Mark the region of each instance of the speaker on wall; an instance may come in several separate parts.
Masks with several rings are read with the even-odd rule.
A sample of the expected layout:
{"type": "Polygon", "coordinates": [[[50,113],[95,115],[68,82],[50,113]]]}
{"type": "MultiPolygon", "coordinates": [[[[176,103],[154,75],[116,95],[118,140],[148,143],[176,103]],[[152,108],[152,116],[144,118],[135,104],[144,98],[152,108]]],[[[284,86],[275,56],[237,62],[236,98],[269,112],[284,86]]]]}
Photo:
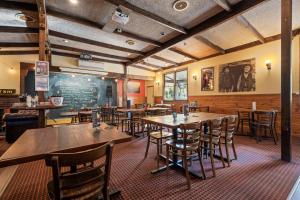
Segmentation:
{"type": "Polygon", "coordinates": [[[112,86],[110,85],[111,86],[107,86],[106,91],[106,97],[108,98],[112,98],[112,86]]]}

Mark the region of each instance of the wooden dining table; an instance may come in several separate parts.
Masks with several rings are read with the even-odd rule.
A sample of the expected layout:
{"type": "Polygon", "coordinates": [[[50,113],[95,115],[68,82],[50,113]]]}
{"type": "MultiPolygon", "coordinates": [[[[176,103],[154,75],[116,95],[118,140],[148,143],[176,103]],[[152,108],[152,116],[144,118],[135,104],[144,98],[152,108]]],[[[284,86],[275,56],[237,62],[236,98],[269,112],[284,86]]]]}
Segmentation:
{"type": "MultiPolygon", "coordinates": [[[[221,119],[232,115],[225,114],[211,113],[203,112],[200,112],[196,113],[192,113],[191,112],[189,116],[185,116],[182,114],[177,114],[177,116],[176,120],[173,119],[173,115],[157,116],[141,118],[145,124],[150,124],[157,125],[168,128],[172,129],[173,137],[172,139],[177,140],[178,136],[178,128],[179,128],[181,124],[187,124],[198,123],[210,120],[221,119]]],[[[183,168],[182,164],[178,161],[178,157],[177,154],[173,154],[172,160],[173,160],[171,164],[169,165],[174,169],[183,169],[183,168]]],[[[151,173],[157,173],[162,171],[166,169],[166,166],[165,166],[158,169],[151,171],[151,173]]],[[[190,174],[191,174],[196,177],[201,178],[202,178],[202,176],[195,172],[191,170],[189,170],[190,174]]],[[[161,158],[166,159],[166,157],[161,155],[161,158]]]]}

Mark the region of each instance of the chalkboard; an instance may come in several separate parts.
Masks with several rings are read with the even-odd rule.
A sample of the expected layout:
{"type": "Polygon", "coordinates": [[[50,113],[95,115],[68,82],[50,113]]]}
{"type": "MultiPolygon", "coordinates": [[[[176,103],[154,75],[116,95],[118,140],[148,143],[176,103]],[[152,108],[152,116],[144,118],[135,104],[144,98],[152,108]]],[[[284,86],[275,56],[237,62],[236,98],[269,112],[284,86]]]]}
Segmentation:
{"type": "Polygon", "coordinates": [[[64,104],[68,106],[58,110],[50,110],[50,118],[58,118],[60,112],[73,109],[78,111],[82,108],[89,107],[104,105],[108,103],[112,105],[117,105],[116,98],[117,100],[117,85],[114,79],[108,79],[102,80],[100,76],[84,75],[76,75],[61,73],[50,73],[49,79],[49,92],[45,93],[47,98],[53,95],[57,96],[58,95],[64,97],[64,104]],[[106,90],[107,86],[112,86],[112,98],[106,98],[106,90]]]}

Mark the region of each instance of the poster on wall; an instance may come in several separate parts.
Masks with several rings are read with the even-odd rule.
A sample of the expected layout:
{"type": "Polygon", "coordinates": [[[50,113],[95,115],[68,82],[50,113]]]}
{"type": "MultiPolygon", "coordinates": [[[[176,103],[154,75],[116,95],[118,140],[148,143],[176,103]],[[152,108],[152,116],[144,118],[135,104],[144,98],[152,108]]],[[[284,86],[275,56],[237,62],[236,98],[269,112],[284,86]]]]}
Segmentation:
{"type": "Polygon", "coordinates": [[[202,68],[201,71],[201,91],[213,91],[214,89],[214,67],[209,67],[207,68],[202,68]]]}
{"type": "Polygon", "coordinates": [[[35,90],[38,91],[49,91],[49,62],[45,61],[36,61],[35,70],[35,90]]]}
{"type": "Polygon", "coordinates": [[[127,91],[128,93],[139,94],[141,92],[141,88],[139,87],[141,87],[141,83],[138,81],[128,81],[127,91]]]}
{"type": "Polygon", "coordinates": [[[49,77],[47,76],[36,76],[35,79],[35,90],[38,91],[49,91],[49,77]]]}
{"type": "Polygon", "coordinates": [[[256,90],[255,71],[255,58],[251,59],[249,59],[241,61],[230,63],[220,65],[219,72],[219,92],[245,92],[254,91],[256,90]]]}

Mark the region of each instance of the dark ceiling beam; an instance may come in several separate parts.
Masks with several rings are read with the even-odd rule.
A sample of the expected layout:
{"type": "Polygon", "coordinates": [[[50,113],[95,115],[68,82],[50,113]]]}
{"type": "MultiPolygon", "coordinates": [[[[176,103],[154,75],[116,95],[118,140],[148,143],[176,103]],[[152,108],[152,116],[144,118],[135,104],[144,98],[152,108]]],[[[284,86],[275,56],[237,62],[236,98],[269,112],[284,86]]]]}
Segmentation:
{"type": "MultiPolygon", "coordinates": [[[[70,57],[80,59],[80,55],[68,53],[53,51],[52,50],[52,55],[62,56],[66,57],[70,57]]],[[[116,61],[109,60],[98,58],[93,58],[92,61],[104,62],[108,63],[119,64],[124,64],[124,62],[116,61]]]]}
{"type": "Polygon", "coordinates": [[[139,64],[140,64],[154,68],[155,68],[159,69],[163,67],[161,66],[160,66],[153,64],[143,61],[140,61],[139,64]]]}
{"type": "Polygon", "coordinates": [[[0,7],[3,8],[17,10],[22,10],[33,11],[37,12],[38,9],[37,4],[27,3],[11,1],[2,0],[1,2],[0,0],[0,7]]]}
{"type": "Polygon", "coordinates": [[[4,26],[0,26],[0,32],[5,33],[26,33],[35,34],[39,33],[39,29],[37,28],[24,27],[20,27],[4,26]]]}
{"type": "Polygon", "coordinates": [[[199,58],[192,55],[183,51],[182,50],[175,47],[171,47],[170,49],[169,47],[169,50],[181,55],[191,59],[194,60],[198,60],[199,58]]]}
{"type": "MultiPolygon", "coordinates": [[[[225,54],[227,54],[240,51],[243,50],[257,46],[262,45],[262,43],[258,40],[253,42],[252,42],[235,47],[228,49],[225,50],[225,54]]],[[[176,67],[180,67],[185,65],[197,62],[198,61],[192,60],[184,62],[183,62],[176,66],[175,65],[166,67],[163,68],[163,70],[171,69],[176,67]]],[[[267,37],[265,39],[266,43],[267,43],[282,39],[281,38],[281,34],[278,34],[273,36],[267,37]]],[[[211,55],[199,58],[198,62],[199,61],[204,60],[222,55],[224,55],[220,53],[216,53],[211,55]]],[[[299,35],[300,35],[300,28],[292,31],[293,38],[299,35]]]]}
{"type": "Polygon", "coordinates": [[[241,14],[267,0],[248,0],[246,1],[241,1],[231,7],[231,12],[229,12],[225,10],[204,21],[192,28],[187,31],[188,33],[184,35],[180,35],[164,43],[162,46],[149,51],[143,56],[140,56],[136,58],[131,62],[126,63],[126,65],[129,65],[137,62],[153,55],[161,51],[169,48],[174,45],[195,35],[205,31],[216,26],[229,20],[241,14]]]}
{"type": "Polygon", "coordinates": [[[184,28],[173,23],[157,15],[145,10],[134,5],[124,0],[104,0],[111,3],[117,6],[122,6],[139,14],[145,17],[162,25],[172,29],[178,32],[185,34],[187,33],[185,29],[184,28]]]}
{"type": "Polygon", "coordinates": [[[227,0],[214,0],[216,4],[217,4],[225,10],[227,11],[231,11],[231,6],[227,0]]]}
{"type": "Polygon", "coordinates": [[[131,65],[127,67],[132,67],[144,70],[149,71],[156,72],[156,70],[151,69],[144,67],[136,65],[131,65]]]}
{"type": "Polygon", "coordinates": [[[141,41],[148,44],[159,47],[162,45],[161,43],[147,38],[137,35],[132,33],[126,32],[122,30],[122,32],[119,32],[115,30],[113,33],[119,35],[130,38],[140,41],[141,41]]]}
{"type": "Polygon", "coordinates": [[[155,55],[151,56],[151,58],[162,61],[166,63],[168,63],[173,65],[177,65],[180,63],[175,62],[165,58],[155,55]]]}
{"type": "Polygon", "coordinates": [[[38,55],[39,54],[39,50],[25,50],[19,51],[21,50],[17,50],[15,51],[0,51],[0,55],[25,55],[34,54],[38,55]]]}
{"type": "Polygon", "coordinates": [[[0,42],[0,47],[4,47],[2,48],[6,47],[9,48],[9,47],[13,48],[24,47],[39,47],[39,44],[37,43],[18,43],[4,42],[0,42]]]}
{"type": "Polygon", "coordinates": [[[205,44],[216,51],[223,54],[225,53],[225,50],[217,45],[213,43],[207,39],[199,35],[195,36],[194,38],[205,44]]]}
{"type": "Polygon", "coordinates": [[[259,32],[246,18],[241,15],[237,17],[238,21],[244,26],[250,30],[261,43],[265,43],[265,39],[259,32]]]}
{"type": "Polygon", "coordinates": [[[55,44],[51,44],[51,48],[57,49],[70,51],[82,53],[87,53],[97,56],[105,57],[109,58],[123,60],[123,61],[127,61],[130,60],[126,57],[124,57],[108,54],[102,53],[94,51],[87,50],[78,48],[71,47],[55,44]]]}
{"type": "Polygon", "coordinates": [[[52,30],[49,30],[49,35],[66,39],[88,44],[93,45],[100,47],[111,49],[124,52],[137,54],[139,55],[143,55],[143,52],[142,52],[135,50],[126,48],[113,45],[105,43],[99,42],[100,41],[91,40],[89,39],[76,36],[67,34],[60,32],[52,30]]]}

